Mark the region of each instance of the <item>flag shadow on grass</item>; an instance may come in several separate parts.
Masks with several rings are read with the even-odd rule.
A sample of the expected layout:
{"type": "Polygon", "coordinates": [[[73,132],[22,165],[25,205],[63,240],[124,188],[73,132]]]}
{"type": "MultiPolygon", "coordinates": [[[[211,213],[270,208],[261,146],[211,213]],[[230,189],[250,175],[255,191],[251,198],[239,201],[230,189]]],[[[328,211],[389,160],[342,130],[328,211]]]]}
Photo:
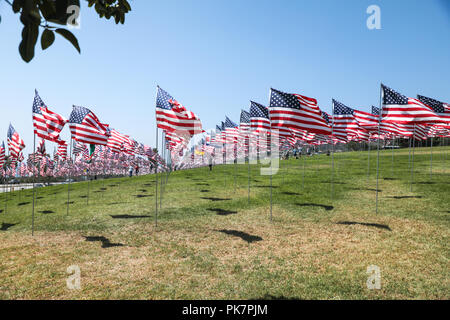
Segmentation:
{"type": "Polygon", "coordinates": [[[374,227],[387,230],[390,231],[392,231],[390,227],[387,225],[380,224],[374,223],[366,223],[351,221],[339,221],[341,222],[337,222],[337,224],[346,225],[361,225],[365,226],[374,227]]]}
{"type": "Polygon", "coordinates": [[[145,218],[149,218],[152,216],[150,215],[134,215],[124,214],[122,215],[109,215],[114,219],[136,219],[145,218]]]}
{"type": "Polygon", "coordinates": [[[9,228],[14,226],[18,224],[16,224],[2,223],[1,227],[0,228],[1,231],[7,231],[9,228]]]}
{"type": "Polygon", "coordinates": [[[206,210],[212,211],[217,213],[217,215],[223,215],[221,216],[235,214],[239,213],[236,211],[232,211],[226,210],[219,208],[210,208],[206,210]]]}
{"type": "Polygon", "coordinates": [[[102,243],[102,248],[108,248],[113,247],[124,246],[123,244],[119,243],[111,243],[110,240],[102,236],[83,236],[87,242],[95,242],[97,241],[102,243]]]}
{"type": "Polygon", "coordinates": [[[213,201],[223,201],[232,200],[229,198],[225,198],[209,197],[201,197],[201,199],[203,199],[213,201]]]}
{"type": "Polygon", "coordinates": [[[232,236],[239,237],[248,243],[252,243],[257,241],[261,241],[264,239],[263,238],[240,231],[234,230],[229,230],[223,229],[221,230],[215,230],[215,231],[227,234],[232,236]]]}
{"type": "Polygon", "coordinates": [[[323,208],[328,211],[330,211],[334,209],[334,207],[332,206],[320,204],[310,203],[296,203],[297,206],[304,206],[304,207],[308,206],[319,207],[323,208]]]}
{"type": "Polygon", "coordinates": [[[390,196],[392,197],[388,197],[386,198],[401,199],[420,199],[424,197],[420,196],[390,196]]]}
{"type": "Polygon", "coordinates": [[[46,214],[56,213],[54,211],[50,210],[42,210],[40,211],[39,212],[39,213],[46,214]]]}

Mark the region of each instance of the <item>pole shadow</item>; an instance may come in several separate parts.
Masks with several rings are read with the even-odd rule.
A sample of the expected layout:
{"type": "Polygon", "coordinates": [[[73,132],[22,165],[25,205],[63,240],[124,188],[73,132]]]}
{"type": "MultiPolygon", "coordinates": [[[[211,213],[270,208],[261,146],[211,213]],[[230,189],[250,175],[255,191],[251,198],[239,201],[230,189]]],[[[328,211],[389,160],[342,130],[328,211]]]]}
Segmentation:
{"type": "Polygon", "coordinates": [[[282,194],[289,195],[302,195],[300,193],[292,192],[281,192],[282,194]]]}
{"type": "Polygon", "coordinates": [[[351,221],[340,221],[342,222],[338,222],[335,224],[348,225],[359,225],[373,227],[383,229],[390,231],[392,231],[390,227],[387,225],[380,224],[374,223],[366,223],[351,221]]]}
{"type": "Polygon", "coordinates": [[[251,235],[247,233],[241,231],[233,230],[229,230],[224,229],[220,230],[215,230],[215,231],[223,233],[240,238],[248,243],[252,243],[258,241],[262,241],[263,239],[259,236],[251,235]]]}

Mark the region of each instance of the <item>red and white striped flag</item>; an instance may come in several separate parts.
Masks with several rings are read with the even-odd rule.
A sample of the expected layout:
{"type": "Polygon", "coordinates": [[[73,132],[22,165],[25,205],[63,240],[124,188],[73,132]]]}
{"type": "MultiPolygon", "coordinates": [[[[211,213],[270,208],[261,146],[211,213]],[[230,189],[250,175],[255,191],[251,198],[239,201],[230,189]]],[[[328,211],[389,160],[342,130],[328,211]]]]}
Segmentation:
{"type": "Polygon", "coordinates": [[[36,90],[32,108],[33,118],[34,133],[40,138],[59,143],[63,143],[59,136],[64,126],[68,121],[68,120],[56,113],[49,110],[45,104],[40,97],[36,90]]]}

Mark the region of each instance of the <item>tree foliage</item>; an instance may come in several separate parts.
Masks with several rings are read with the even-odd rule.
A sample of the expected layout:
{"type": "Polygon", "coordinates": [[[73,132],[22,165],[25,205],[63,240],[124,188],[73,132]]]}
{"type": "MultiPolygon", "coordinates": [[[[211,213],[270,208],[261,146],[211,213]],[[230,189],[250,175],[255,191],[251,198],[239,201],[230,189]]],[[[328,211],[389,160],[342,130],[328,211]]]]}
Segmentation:
{"type": "MultiPolygon", "coordinates": [[[[41,48],[44,50],[51,46],[55,40],[55,33],[61,36],[70,42],[80,54],[81,50],[78,41],[74,34],[66,28],[58,26],[66,26],[70,23],[69,18],[73,17],[74,12],[74,8],[80,8],[80,0],[13,0],[15,1],[4,0],[10,4],[14,13],[20,15],[20,21],[23,25],[22,34],[22,39],[19,46],[19,52],[22,58],[26,62],[31,61],[34,56],[35,48],[41,29],[41,48]]],[[[113,18],[116,24],[125,23],[125,15],[132,10],[127,0],[86,0],[88,3],[88,7],[94,8],[100,18],[104,18],[108,19],[113,18]]]]}

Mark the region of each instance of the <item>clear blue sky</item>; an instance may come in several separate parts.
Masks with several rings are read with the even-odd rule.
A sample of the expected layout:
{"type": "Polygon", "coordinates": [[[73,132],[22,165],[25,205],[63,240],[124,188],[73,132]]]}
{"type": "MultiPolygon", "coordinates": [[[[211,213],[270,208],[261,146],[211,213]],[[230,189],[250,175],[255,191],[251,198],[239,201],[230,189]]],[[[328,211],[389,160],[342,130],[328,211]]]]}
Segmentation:
{"type": "MultiPolygon", "coordinates": [[[[81,55],[64,39],[58,37],[53,45],[43,53],[39,44],[34,59],[28,64],[22,61],[18,53],[21,29],[19,18],[4,1],[0,0],[0,41],[1,45],[0,98],[0,141],[6,138],[7,127],[10,120],[27,144],[26,155],[32,150],[32,133],[31,110],[35,87],[49,108],[68,117],[73,103],[92,109],[102,121],[146,144],[155,145],[155,96],[157,83],[201,118],[205,129],[213,128],[227,115],[237,123],[241,108],[248,108],[250,99],[267,105],[269,87],[317,98],[322,110],[330,112],[331,99],[335,98],[351,107],[363,110],[379,104],[379,87],[380,81],[409,96],[421,94],[450,102],[450,0],[413,0],[279,1],[253,0],[198,0],[130,1],[132,9],[124,25],[115,25],[114,21],[100,20],[94,11],[83,3],[81,11],[81,28],[74,31],[80,42],[81,55]],[[381,7],[381,30],[368,30],[366,26],[366,7],[375,3],[381,7]]],[[[63,138],[68,139],[68,128],[64,128],[63,138]]],[[[53,145],[48,143],[47,148],[53,150],[53,145]]]]}

